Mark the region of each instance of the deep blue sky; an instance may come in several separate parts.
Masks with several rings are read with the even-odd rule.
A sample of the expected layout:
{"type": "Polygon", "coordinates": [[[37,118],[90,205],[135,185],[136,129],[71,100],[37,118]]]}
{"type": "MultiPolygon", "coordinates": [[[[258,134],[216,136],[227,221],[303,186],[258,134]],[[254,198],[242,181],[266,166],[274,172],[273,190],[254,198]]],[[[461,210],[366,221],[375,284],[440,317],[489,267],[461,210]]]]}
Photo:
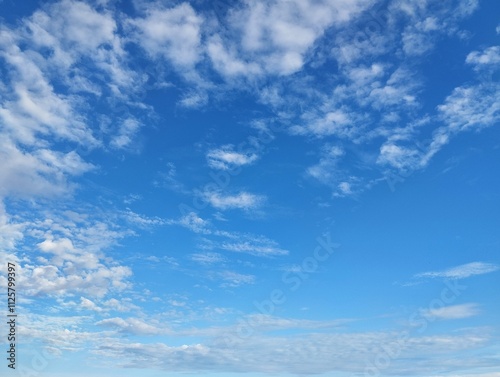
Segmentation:
{"type": "MultiPolygon", "coordinates": [[[[40,376],[173,376],[187,373],[229,377],[290,375],[500,377],[499,319],[500,139],[500,5],[494,1],[259,0],[229,1],[92,1],[16,2],[3,0],[0,27],[0,260],[18,265],[18,373],[35,372],[40,376]]],[[[0,282],[6,287],[6,270],[0,270],[0,282]]]]}

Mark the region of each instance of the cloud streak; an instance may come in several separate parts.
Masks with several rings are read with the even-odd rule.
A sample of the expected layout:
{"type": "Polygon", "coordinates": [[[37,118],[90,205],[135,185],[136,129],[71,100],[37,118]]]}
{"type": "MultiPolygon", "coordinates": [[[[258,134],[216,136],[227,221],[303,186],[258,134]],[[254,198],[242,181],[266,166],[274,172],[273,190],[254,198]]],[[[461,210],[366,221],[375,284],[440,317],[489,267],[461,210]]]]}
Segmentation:
{"type": "Polygon", "coordinates": [[[461,265],[447,269],[439,271],[432,271],[421,273],[414,276],[417,278],[434,278],[457,279],[462,279],[478,275],[481,275],[497,271],[500,269],[498,265],[482,262],[472,262],[465,264],[461,265]]]}

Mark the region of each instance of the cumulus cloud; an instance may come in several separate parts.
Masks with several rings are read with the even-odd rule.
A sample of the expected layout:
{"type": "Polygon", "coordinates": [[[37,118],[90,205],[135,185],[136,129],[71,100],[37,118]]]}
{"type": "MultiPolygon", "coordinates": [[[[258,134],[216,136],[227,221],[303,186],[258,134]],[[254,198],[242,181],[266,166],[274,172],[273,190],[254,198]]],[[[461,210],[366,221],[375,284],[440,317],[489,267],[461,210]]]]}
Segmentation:
{"type": "Polygon", "coordinates": [[[245,2],[243,6],[232,10],[229,14],[227,19],[230,26],[238,37],[237,43],[224,39],[219,35],[215,35],[208,46],[208,53],[216,69],[224,76],[245,75],[258,75],[264,73],[283,75],[289,75],[298,71],[304,66],[309,52],[318,38],[331,26],[343,24],[366,8],[368,1],[343,1],[334,3],[293,0],[289,1],[275,0],[264,3],[251,0],[245,2]]]}
{"type": "Polygon", "coordinates": [[[192,69],[196,63],[201,59],[200,55],[201,25],[203,20],[188,3],[182,3],[172,8],[157,8],[152,6],[148,9],[144,18],[131,19],[129,22],[134,28],[135,33],[134,37],[137,43],[143,47],[151,56],[156,58],[160,57],[170,62],[177,68],[184,70],[192,69]]]}
{"type": "Polygon", "coordinates": [[[132,274],[131,268],[124,266],[107,266],[103,264],[96,265],[96,268],[82,269],[75,269],[71,261],[67,260],[64,266],[59,267],[54,265],[42,265],[34,266],[26,265],[22,268],[23,276],[19,283],[28,296],[63,296],[75,294],[85,294],[91,297],[102,297],[112,291],[120,291],[131,285],[127,280],[132,274]]]}
{"type": "MultiPolygon", "coordinates": [[[[96,299],[102,298],[111,293],[121,292],[131,285],[129,279],[132,275],[132,270],[127,266],[122,265],[105,254],[106,250],[117,244],[118,240],[132,234],[130,226],[122,228],[118,221],[114,222],[106,216],[100,217],[97,210],[92,216],[79,214],[74,211],[59,211],[47,209],[42,214],[35,212],[22,225],[24,236],[23,247],[31,251],[27,253],[19,251],[19,286],[23,291],[26,297],[51,298],[65,298],[76,295],[96,303],[95,311],[98,311],[96,299]]],[[[81,304],[90,309],[92,304],[84,299],[81,304]]]]}

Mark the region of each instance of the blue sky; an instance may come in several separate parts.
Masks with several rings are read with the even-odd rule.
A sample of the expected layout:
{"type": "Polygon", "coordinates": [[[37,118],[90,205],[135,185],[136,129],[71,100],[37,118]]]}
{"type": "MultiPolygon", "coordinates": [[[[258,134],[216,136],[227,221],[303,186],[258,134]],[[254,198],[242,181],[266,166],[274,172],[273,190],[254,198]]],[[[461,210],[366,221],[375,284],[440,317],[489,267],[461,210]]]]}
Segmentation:
{"type": "Polygon", "coordinates": [[[310,375],[337,376],[499,377],[500,189],[498,166],[500,159],[500,4],[494,1],[373,0],[113,1],[0,1],[0,234],[1,286],[7,287],[6,263],[17,264],[18,367],[13,376],[153,376],[204,375],[225,377],[310,375]]]}

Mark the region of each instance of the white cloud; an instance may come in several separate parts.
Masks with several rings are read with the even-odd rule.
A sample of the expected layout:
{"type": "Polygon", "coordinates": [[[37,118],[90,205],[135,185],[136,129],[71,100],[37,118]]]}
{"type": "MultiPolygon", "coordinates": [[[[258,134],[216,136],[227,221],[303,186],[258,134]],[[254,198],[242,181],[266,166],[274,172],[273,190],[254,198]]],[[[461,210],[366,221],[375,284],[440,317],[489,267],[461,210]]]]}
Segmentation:
{"type": "Polygon", "coordinates": [[[185,94],[181,100],[180,99],[179,104],[183,107],[193,109],[199,108],[205,106],[208,102],[209,98],[207,93],[201,89],[197,91],[192,91],[185,94]]]}
{"type": "Polygon", "coordinates": [[[95,302],[92,301],[84,297],[81,297],[80,300],[80,308],[97,312],[101,312],[103,309],[96,305],[95,302]]]}
{"type": "Polygon", "coordinates": [[[376,162],[383,165],[389,165],[397,169],[407,169],[411,170],[419,166],[420,160],[420,154],[417,149],[400,146],[390,142],[382,145],[380,149],[380,154],[376,162]]]}
{"type": "Polygon", "coordinates": [[[480,311],[477,304],[461,304],[459,305],[455,305],[449,306],[433,309],[427,309],[422,312],[423,316],[429,319],[449,320],[452,319],[460,319],[472,317],[478,315],[480,311]]]}
{"type": "MultiPolygon", "coordinates": [[[[122,265],[105,254],[106,249],[116,245],[119,239],[133,234],[130,225],[121,227],[122,220],[108,214],[102,214],[98,209],[94,208],[91,215],[64,210],[60,211],[52,210],[48,206],[40,213],[35,206],[27,213],[20,212],[16,217],[20,219],[29,218],[23,222],[24,241],[18,248],[19,287],[27,298],[34,296],[39,298],[48,297],[62,298],[77,295],[97,303],[94,298],[101,298],[111,293],[120,292],[131,286],[129,279],[133,273],[129,267],[122,265]],[[114,218],[117,222],[110,221],[114,218]],[[22,250],[32,250],[27,252],[22,250]]],[[[84,305],[90,308],[90,303],[85,301],[84,305]]]]}
{"type": "Polygon", "coordinates": [[[351,114],[341,109],[336,109],[319,116],[309,114],[305,114],[304,118],[308,121],[306,126],[294,126],[290,127],[290,133],[297,135],[311,134],[322,137],[335,135],[334,136],[344,137],[352,135],[354,128],[353,119],[351,118],[351,114]]]}
{"type": "Polygon", "coordinates": [[[74,246],[72,241],[68,238],[54,239],[50,237],[37,245],[42,252],[51,254],[53,256],[50,262],[55,266],[59,268],[65,264],[66,266],[70,265],[72,269],[75,268],[76,270],[80,269],[85,270],[98,268],[99,264],[99,259],[96,255],[89,253],[83,250],[79,250],[74,246]]]}
{"type": "Polygon", "coordinates": [[[242,274],[232,271],[225,270],[217,273],[217,277],[225,281],[220,285],[223,287],[237,287],[246,284],[253,284],[255,281],[255,276],[247,274],[242,274]]]}
{"type": "Polygon", "coordinates": [[[102,297],[112,291],[120,291],[131,285],[126,280],[133,274],[129,267],[121,266],[107,266],[100,264],[94,269],[83,270],[79,269],[75,270],[72,262],[68,260],[63,267],[58,267],[54,265],[42,265],[34,266],[26,265],[21,269],[22,273],[22,279],[20,279],[19,284],[27,295],[32,296],[63,296],[75,294],[84,294],[91,297],[102,297]]]}
{"type": "MultiPolygon", "coordinates": [[[[1,158],[7,167],[0,173],[1,189],[0,195],[33,196],[55,196],[68,193],[72,191],[71,177],[91,170],[93,165],[84,161],[77,152],[57,151],[56,142],[70,142],[86,149],[102,146],[102,133],[111,133],[115,130],[102,128],[98,131],[92,128],[98,116],[88,108],[97,108],[92,99],[105,95],[109,99],[113,96],[120,100],[127,100],[140,90],[143,77],[127,67],[127,57],[118,34],[118,26],[112,13],[78,1],[63,0],[43,6],[32,15],[21,20],[16,28],[3,27],[0,33],[0,60],[5,64],[6,72],[0,85],[0,120],[3,126],[2,135],[1,158]],[[89,100],[87,93],[96,96],[89,100]]],[[[130,144],[138,123],[126,120],[111,144],[116,147],[123,147],[130,144]]]]}
{"type": "Polygon", "coordinates": [[[337,197],[343,197],[355,195],[363,190],[361,186],[361,180],[355,176],[347,174],[346,170],[341,167],[341,163],[345,155],[345,150],[339,146],[326,144],[322,149],[321,156],[318,163],[307,168],[306,173],[307,175],[312,177],[319,182],[326,185],[332,189],[332,196],[337,197]]]}
{"type": "Polygon", "coordinates": [[[120,125],[118,134],[114,137],[110,144],[112,147],[119,148],[124,148],[129,146],[132,142],[137,132],[141,126],[141,123],[137,119],[131,118],[126,118],[120,125]]]}
{"type": "Polygon", "coordinates": [[[108,327],[114,329],[118,329],[119,331],[136,335],[157,335],[169,333],[168,329],[152,325],[146,322],[141,319],[135,318],[127,318],[116,317],[112,318],[106,319],[100,321],[95,324],[99,326],[108,327]]]}
{"type": "Polygon", "coordinates": [[[5,206],[2,200],[0,200],[0,250],[3,252],[1,253],[14,250],[17,243],[24,238],[23,231],[25,227],[25,224],[13,222],[8,214],[5,209],[5,206]]]}
{"type": "Polygon", "coordinates": [[[44,146],[44,140],[38,138],[51,136],[68,140],[89,146],[94,146],[98,144],[92,133],[83,122],[81,116],[77,114],[73,107],[73,101],[69,98],[55,93],[38,68],[31,67],[34,63],[23,57],[11,58],[19,71],[33,70],[29,73],[24,72],[12,79],[20,81],[13,85],[12,92],[4,97],[5,101],[0,104],[0,117],[3,121],[12,139],[23,144],[44,146]],[[22,77],[28,75],[36,77],[22,77]]]}
{"type": "Polygon", "coordinates": [[[123,299],[119,300],[115,298],[112,298],[102,303],[103,307],[103,310],[107,310],[110,311],[110,310],[122,312],[128,312],[132,310],[137,310],[140,308],[136,305],[132,304],[132,299],[123,299]]]}
{"type": "MultiPolygon", "coordinates": [[[[63,353],[60,351],[81,351],[94,339],[96,333],[83,330],[83,327],[89,323],[89,317],[85,316],[61,316],[27,313],[23,313],[23,326],[18,328],[20,335],[28,342],[32,340],[41,340],[44,345],[48,346],[54,356],[63,353]]],[[[98,334],[103,336],[106,334],[98,334]]]]}
{"type": "Polygon", "coordinates": [[[223,40],[220,35],[214,36],[208,46],[208,52],[216,70],[225,76],[244,75],[256,75],[266,72],[271,74],[286,75],[292,74],[302,69],[308,54],[315,43],[329,27],[341,25],[362,11],[370,1],[341,1],[333,3],[296,0],[289,1],[275,0],[264,3],[253,0],[247,0],[242,7],[232,9],[227,19],[229,25],[234,34],[239,39],[236,43],[223,40]]]}
{"type": "Polygon", "coordinates": [[[0,142],[0,158],[3,162],[4,166],[0,171],[0,196],[6,196],[10,195],[20,197],[42,196],[51,197],[68,193],[74,186],[68,180],[69,176],[74,176],[82,174],[94,168],[92,164],[83,161],[76,152],[65,153],[52,151],[48,149],[37,149],[33,152],[25,151],[10,141],[6,138],[0,142]]]}
{"type": "Polygon", "coordinates": [[[211,226],[210,222],[201,218],[195,212],[191,212],[176,220],[167,220],[167,224],[178,225],[182,226],[196,233],[207,234],[212,234],[211,226]]]}
{"type": "Polygon", "coordinates": [[[200,55],[201,27],[203,20],[188,3],[182,3],[172,8],[164,9],[152,8],[148,9],[146,17],[132,20],[130,22],[136,29],[136,33],[134,37],[139,44],[153,57],[162,57],[170,62],[177,68],[188,70],[192,69],[196,63],[201,59],[200,55]]]}
{"type": "Polygon", "coordinates": [[[346,195],[347,196],[352,194],[353,193],[351,185],[349,182],[343,182],[339,183],[338,187],[342,195],[346,195]]]}
{"type": "Polygon", "coordinates": [[[403,51],[409,56],[421,55],[431,50],[440,36],[444,34],[454,34],[459,32],[458,25],[460,20],[471,15],[478,8],[478,1],[476,0],[446,2],[441,3],[437,6],[432,5],[429,1],[412,1],[405,1],[407,2],[395,1],[391,3],[391,10],[392,16],[396,18],[401,10],[405,15],[405,27],[402,34],[403,51]]]}
{"type": "MultiPolygon", "coordinates": [[[[66,46],[73,45],[73,48],[90,53],[94,51],[104,44],[109,44],[113,42],[115,37],[116,24],[110,14],[102,14],[91,8],[89,5],[79,1],[64,0],[49,6],[49,14],[42,11],[36,12],[33,16],[33,21],[35,25],[47,27],[50,34],[60,37],[66,46]]],[[[32,36],[38,41],[49,40],[51,36],[44,33],[32,36]]]]}
{"type": "Polygon", "coordinates": [[[251,254],[259,256],[266,256],[287,255],[289,250],[285,250],[278,247],[277,243],[266,238],[251,237],[250,239],[232,242],[226,241],[221,244],[220,247],[225,250],[234,252],[251,254]]]}
{"type": "Polygon", "coordinates": [[[399,67],[393,72],[384,85],[373,89],[369,95],[371,101],[373,101],[373,106],[377,109],[385,108],[392,106],[407,106],[412,107],[418,104],[417,99],[417,91],[419,86],[413,74],[407,68],[399,67]]]}
{"type": "Polygon", "coordinates": [[[444,104],[438,106],[439,116],[448,125],[450,133],[461,131],[472,128],[480,128],[490,126],[496,124],[500,119],[500,103],[497,99],[500,95],[500,85],[493,83],[484,83],[473,86],[459,87],[454,89],[451,95],[447,97],[444,104]]]}
{"type": "Polygon", "coordinates": [[[247,76],[252,75],[260,75],[262,72],[258,64],[254,62],[246,62],[236,57],[236,52],[226,50],[220,37],[214,35],[207,44],[207,52],[215,69],[224,76],[228,77],[242,75],[247,76]]]}
{"type": "Polygon", "coordinates": [[[313,177],[324,183],[334,180],[337,180],[338,172],[338,163],[341,157],[343,157],[345,153],[341,147],[335,146],[326,146],[323,151],[323,155],[318,164],[310,167],[307,169],[307,173],[313,177]]]}
{"type": "Polygon", "coordinates": [[[204,265],[208,265],[220,263],[225,261],[226,260],[221,254],[213,252],[207,252],[205,253],[196,253],[191,255],[191,260],[204,265]]]}
{"type": "Polygon", "coordinates": [[[466,63],[475,65],[476,67],[480,67],[486,65],[492,65],[497,67],[500,62],[500,46],[492,46],[482,51],[474,51],[468,54],[466,58],[466,63]]]}
{"type": "Polygon", "coordinates": [[[382,78],[387,68],[383,64],[379,63],[374,63],[368,67],[364,66],[354,67],[347,70],[347,75],[352,82],[359,88],[369,85],[370,87],[374,81],[378,79],[382,78]]]}
{"type": "Polygon", "coordinates": [[[252,210],[257,208],[261,206],[265,199],[264,196],[254,194],[243,191],[235,195],[225,195],[218,191],[205,191],[203,194],[204,199],[211,205],[215,208],[222,210],[235,209],[252,210]]]}
{"type": "Polygon", "coordinates": [[[427,52],[434,47],[433,44],[432,33],[438,31],[442,27],[437,18],[430,16],[421,21],[420,21],[413,25],[406,28],[402,36],[403,48],[404,52],[408,55],[421,55],[427,52]]]}
{"type": "Polygon", "coordinates": [[[214,169],[227,170],[233,169],[240,166],[248,165],[252,163],[258,159],[258,156],[254,153],[243,153],[235,151],[233,145],[226,145],[217,149],[213,149],[208,152],[206,156],[209,166],[214,169]]]}
{"type": "Polygon", "coordinates": [[[142,76],[126,67],[126,54],[123,48],[123,42],[117,32],[118,26],[111,12],[105,11],[100,12],[83,2],[68,0],[64,0],[52,4],[36,12],[26,23],[28,32],[25,37],[35,50],[51,49],[53,54],[43,59],[38,59],[38,65],[51,74],[57,72],[58,78],[75,92],[86,92],[98,95],[107,90],[111,90],[113,94],[119,97],[123,97],[125,91],[134,92],[143,80],[142,76]],[[79,64],[80,59],[85,59],[89,62],[109,79],[104,86],[96,85],[93,79],[103,75],[98,75],[79,64]]]}
{"type": "Polygon", "coordinates": [[[131,223],[142,228],[150,228],[150,227],[163,225],[167,223],[167,221],[158,217],[149,217],[142,215],[136,213],[127,208],[127,210],[123,212],[123,215],[126,220],[131,223]]]}
{"type": "Polygon", "coordinates": [[[481,262],[470,262],[472,263],[465,264],[440,271],[433,271],[416,274],[415,277],[420,278],[437,278],[458,279],[469,278],[467,277],[478,275],[494,272],[500,269],[500,267],[494,264],[481,262]]]}

